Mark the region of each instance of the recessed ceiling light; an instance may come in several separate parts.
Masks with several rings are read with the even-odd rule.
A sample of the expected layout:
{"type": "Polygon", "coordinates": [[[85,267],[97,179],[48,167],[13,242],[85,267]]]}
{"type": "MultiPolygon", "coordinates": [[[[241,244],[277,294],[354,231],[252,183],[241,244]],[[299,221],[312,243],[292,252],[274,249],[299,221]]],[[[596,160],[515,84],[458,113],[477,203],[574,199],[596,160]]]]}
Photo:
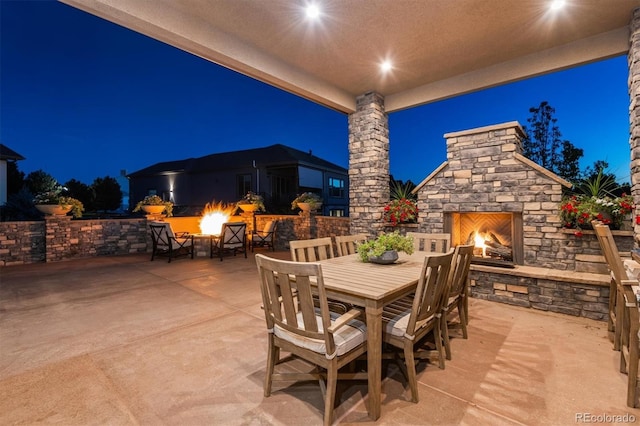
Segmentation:
{"type": "Polygon", "coordinates": [[[320,9],[316,4],[310,3],[306,8],[306,16],[309,18],[314,20],[319,18],[320,14],[320,9]]]}
{"type": "Polygon", "coordinates": [[[389,60],[385,60],[380,64],[380,68],[383,73],[385,73],[389,72],[392,68],[393,67],[391,62],[389,60]]]}
{"type": "Polygon", "coordinates": [[[565,5],[566,4],[565,0],[552,0],[550,4],[550,9],[554,11],[562,9],[565,5]]]}

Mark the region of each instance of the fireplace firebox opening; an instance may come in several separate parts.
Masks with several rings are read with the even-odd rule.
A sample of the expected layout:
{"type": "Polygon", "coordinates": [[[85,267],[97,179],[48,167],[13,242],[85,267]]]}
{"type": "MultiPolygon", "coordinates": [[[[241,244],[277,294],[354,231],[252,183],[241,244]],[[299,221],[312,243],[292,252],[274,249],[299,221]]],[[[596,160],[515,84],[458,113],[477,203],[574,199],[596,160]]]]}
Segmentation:
{"type": "Polygon", "coordinates": [[[444,227],[446,232],[450,233],[453,246],[461,244],[475,244],[473,263],[510,267],[515,264],[523,264],[522,214],[513,212],[452,212],[445,215],[444,227]]]}

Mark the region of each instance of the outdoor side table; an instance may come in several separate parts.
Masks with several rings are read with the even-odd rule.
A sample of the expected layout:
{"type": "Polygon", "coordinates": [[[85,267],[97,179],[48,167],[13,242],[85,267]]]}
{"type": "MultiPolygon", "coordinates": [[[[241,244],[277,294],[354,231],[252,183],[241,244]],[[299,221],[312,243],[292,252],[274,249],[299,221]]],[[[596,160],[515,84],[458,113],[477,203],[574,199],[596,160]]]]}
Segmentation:
{"type": "Polygon", "coordinates": [[[220,237],[219,235],[209,234],[195,233],[197,234],[192,234],[195,239],[209,239],[210,253],[210,258],[213,258],[213,249],[214,239],[218,239],[220,237]]]}

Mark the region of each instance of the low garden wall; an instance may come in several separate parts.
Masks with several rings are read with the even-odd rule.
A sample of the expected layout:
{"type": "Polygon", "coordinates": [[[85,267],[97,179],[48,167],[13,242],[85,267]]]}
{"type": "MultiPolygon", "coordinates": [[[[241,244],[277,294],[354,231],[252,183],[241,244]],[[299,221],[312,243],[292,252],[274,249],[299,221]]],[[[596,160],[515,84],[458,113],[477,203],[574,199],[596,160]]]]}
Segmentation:
{"type": "MultiPolygon", "coordinates": [[[[162,218],[150,215],[141,218],[85,220],[76,220],[68,216],[46,216],[43,221],[14,222],[0,222],[0,266],[7,266],[43,262],[53,262],[87,257],[151,252],[151,239],[148,226],[148,221],[162,218]]],[[[312,213],[302,213],[298,215],[254,215],[250,213],[244,213],[239,216],[234,216],[232,220],[246,221],[248,233],[255,229],[262,229],[267,221],[273,219],[278,221],[276,236],[276,249],[284,250],[289,248],[288,244],[289,240],[306,239],[349,234],[349,218],[342,218],[318,216],[312,213]]],[[[193,233],[199,233],[199,217],[172,217],[162,219],[170,221],[175,232],[187,231],[193,233]]],[[[209,256],[208,241],[199,238],[196,243],[196,256],[209,256]]]]}

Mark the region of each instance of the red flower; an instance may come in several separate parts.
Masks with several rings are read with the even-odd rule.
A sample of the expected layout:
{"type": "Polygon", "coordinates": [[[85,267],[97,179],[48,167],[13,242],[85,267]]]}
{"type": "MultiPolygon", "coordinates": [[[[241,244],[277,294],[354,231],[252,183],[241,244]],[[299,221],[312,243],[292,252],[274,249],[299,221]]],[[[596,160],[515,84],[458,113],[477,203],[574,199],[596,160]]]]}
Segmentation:
{"type": "Polygon", "coordinates": [[[575,237],[578,237],[579,238],[583,236],[583,233],[582,232],[578,230],[579,231],[574,232],[575,237]]]}
{"type": "Polygon", "coordinates": [[[418,212],[416,202],[414,201],[403,198],[399,199],[393,200],[385,206],[383,210],[384,212],[383,216],[385,221],[389,221],[392,226],[396,226],[400,223],[414,223],[417,219],[418,212]]]}

